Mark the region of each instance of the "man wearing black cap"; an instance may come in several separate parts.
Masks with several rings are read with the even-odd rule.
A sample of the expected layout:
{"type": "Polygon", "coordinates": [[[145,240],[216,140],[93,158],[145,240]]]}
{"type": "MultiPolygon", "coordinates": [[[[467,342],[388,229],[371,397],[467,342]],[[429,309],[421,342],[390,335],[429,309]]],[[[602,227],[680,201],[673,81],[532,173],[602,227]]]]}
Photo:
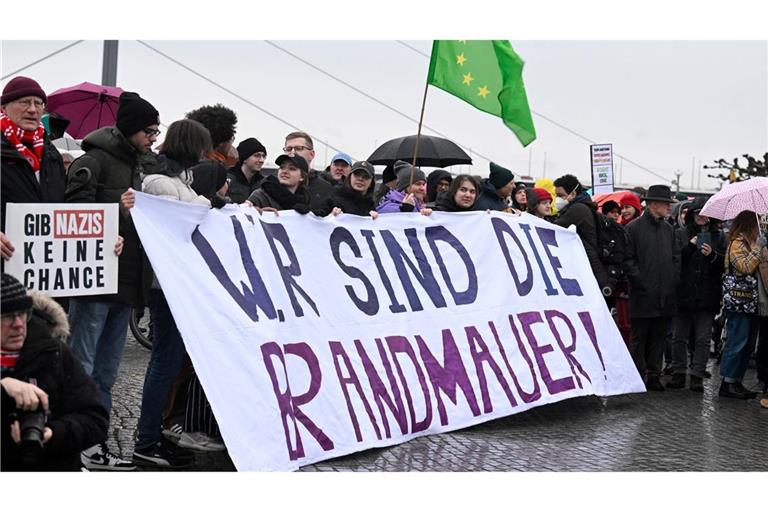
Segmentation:
{"type": "Polygon", "coordinates": [[[482,180],[479,194],[474,206],[474,210],[490,210],[503,211],[509,208],[507,201],[513,189],[515,188],[514,175],[511,171],[492,162],[491,161],[489,177],[482,180]]]}
{"type": "Polygon", "coordinates": [[[2,274],[2,321],[0,381],[2,389],[2,451],[2,471],[34,470],[75,471],[80,469],[80,451],[96,443],[104,441],[107,437],[108,417],[93,382],[85,373],[63,341],[68,331],[67,317],[62,307],[49,297],[39,293],[30,296],[18,280],[9,274],[2,274]],[[37,418],[37,439],[28,440],[29,424],[37,418]],[[27,430],[27,436],[21,436],[23,430],[27,430]]]}
{"type": "Polygon", "coordinates": [[[632,336],[631,354],[640,374],[646,381],[647,388],[656,391],[664,391],[664,386],[660,381],[664,350],[664,340],[671,327],[672,318],[676,311],[676,287],[680,277],[680,250],[672,226],[664,220],[669,216],[672,202],[670,188],[665,185],[652,185],[644,198],[647,207],[642,216],[625,226],[630,242],[629,253],[630,259],[626,273],[630,283],[630,309],[632,336]]]}
{"type": "Polygon", "coordinates": [[[9,81],[4,88],[0,100],[0,130],[2,134],[0,149],[0,166],[2,177],[0,223],[0,253],[4,260],[8,260],[15,251],[14,245],[5,235],[6,203],[55,203],[64,202],[66,175],[62,157],[50,141],[41,121],[47,97],[45,93],[36,81],[28,77],[18,76],[9,81]]]}
{"type": "Polygon", "coordinates": [[[227,180],[229,184],[229,188],[228,195],[233,203],[239,204],[244,202],[260,185],[263,179],[261,171],[267,156],[267,151],[263,144],[255,138],[247,138],[239,143],[237,147],[238,157],[238,163],[229,169],[227,180]]]}
{"type": "MultiPolygon", "coordinates": [[[[145,299],[151,284],[151,272],[146,266],[138,235],[130,217],[124,210],[119,217],[119,233],[124,239],[124,248],[118,259],[118,294],[72,298],[70,302],[69,314],[72,327],[69,345],[87,373],[95,380],[105,406],[109,412],[112,404],[111,390],[116,378],[126,338],[132,307],[144,307],[145,299]]],[[[67,176],[66,201],[74,203],[118,203],[129,188],[141,191],[141,174],[144,165],[154,165],[154,154],[150,151],[159,134],[159,113],[150,103],[133,92],[124,92],[120,97],[115,126],[101,128],[87,135],[81,144],[85,154],[70,166],[67,176]]],[[[98,445],[83,452],[83,462],[88,469],[117,470],[133,469],[133,465],[116,457],[108,452],[105,445],[98,445]]]]}

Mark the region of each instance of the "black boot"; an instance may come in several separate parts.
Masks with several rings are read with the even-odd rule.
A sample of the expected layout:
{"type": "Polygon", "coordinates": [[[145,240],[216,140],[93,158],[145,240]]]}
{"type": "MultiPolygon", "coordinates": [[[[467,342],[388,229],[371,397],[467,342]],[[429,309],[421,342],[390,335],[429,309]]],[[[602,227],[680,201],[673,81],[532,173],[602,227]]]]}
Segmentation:
{"type": "Polygon", "coordinates": [[[686,383],[686,374],[677,373],[679,374],[674,374],[670,380],[667,384],[667,388],[673,388],[677,389],[684,388],[686,383]]]}
{"type": "Polygon", "coordinates": [[[756,393],[747,390],[738,382],[730,383],[723,381],[721,384],[719,391],[719,396],[723,397],[743,399],[748,399],[756,397],[756,393]]]}

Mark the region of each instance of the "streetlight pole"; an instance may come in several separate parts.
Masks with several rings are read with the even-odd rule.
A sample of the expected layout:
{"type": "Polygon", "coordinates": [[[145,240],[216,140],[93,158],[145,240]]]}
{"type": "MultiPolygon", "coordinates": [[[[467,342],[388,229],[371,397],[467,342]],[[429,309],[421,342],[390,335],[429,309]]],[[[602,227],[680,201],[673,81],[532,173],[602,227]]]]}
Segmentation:
{"type": "Polygon", "coordinates": [[[105,39],[103,49],[102,85],[109,86],[116,86],[118,51],[118,40],[106,40],[105,39]]]}

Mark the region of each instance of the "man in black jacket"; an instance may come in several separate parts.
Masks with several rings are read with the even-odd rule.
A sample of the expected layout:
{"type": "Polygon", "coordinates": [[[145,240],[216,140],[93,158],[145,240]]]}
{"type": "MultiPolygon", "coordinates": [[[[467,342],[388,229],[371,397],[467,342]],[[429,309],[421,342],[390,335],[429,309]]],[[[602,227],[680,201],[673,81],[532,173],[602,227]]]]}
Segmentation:
{"type": "Polygon", "coordinates": [[[0,253],[5,261],[10,259],[15,250],[13,242],[5,236],[6,210],[7,203],[57,203],[64,202],[65,179],[66,173],[62,159],[59,153],[50,141],[41,121],[47,97],[45,93],[36,81],[28,77],[18,76],[7,83],[0,98],[0,106],[2,122],[2,135],[0,145],[0,167],[2,177],[0,223],[0,253]]]}
{"type": "MultiPolygon", "coordinates": [[[[143,307],[151,282],[151,274],[134,225],[126,210],[121,207],[119,219],[119,233],[124,239],[124,247],[118,263],[118,292],[114,295],[71,298],[69,312],[72,329],[69,344],[84,369],[95,380],[108,412],[112,405],[111,390],[116,378],[125,343],[132,307],[143,307]]],[[[158,137],[159,113],[151,104],[132,91],[121,94],[115,126],[101,128],[91,133],[83,140],[82,147],[87,153],[70,166],[67,178],[66,201],[74,203],[119,203],[128,189],[141,190],[141,174],[144,165],[152,165],[154,158],[151,148],[158,137]]],[[[87,450],[82,457],[88,469],[124,470],[134,468],[129,462],[121,460],[108,452],[105,445],[87,450]]]]}
{"type": "Polygon", "coordinates": [[[261,171],[267,156],[267,151],[263,144],[255,138],[248,138],[238,143],[237,150],[239,159],[237,164],[228,170],[227,181],[229,185],[227,195],[234,204],[242,204],[261,184],[264,178],[261,171]]]}
{"type": "Polygon", "coordinates": [[[665,337],[670,330],[672,318],[676,311],[676,288],[680,275],[680,250],[672,226],[664,219],[669,216],[672,202],[670,187],[663,185],[652,185],[645,200],[647,207],[642,216],[629,223],[626,227],[630,243],[630,255],[626,273],[630,283],[630,310],[632,330],[632,357],[641,376],[645,377],[648,390],[663,391],[664,387],[660,380],[663,358],[665,337]]]}
{"type": "Polygon", "coordinates": [[[480,211],[490,210],[499,211],[506,211],[509,207],[507,201],[511,193],[515,186],[514,179],[514,174],[509,170],[490,161],[490,168],[489,177],[481,181],[480,188],[473,209],[480,211]]]}
{"type": "Polygon", "coordinates": [[[2,362],[0,383],[2,388],[2,471],[44,470],[59,471],[80,469],[80,451],[105,440],[107,435],[108,416],[93,382],[85,373],[66,345],[62,343],[68,332],[67,316],[59,304],[43,294],[28,295],[20,281],[7,274],[2,274],[2,334],[1,338],[2,362]],[[37,431],[29,429],[30,421],[38,418],[37,431]],[[37,432],[37,439],[28,440],[26,432],[37,432]]]}

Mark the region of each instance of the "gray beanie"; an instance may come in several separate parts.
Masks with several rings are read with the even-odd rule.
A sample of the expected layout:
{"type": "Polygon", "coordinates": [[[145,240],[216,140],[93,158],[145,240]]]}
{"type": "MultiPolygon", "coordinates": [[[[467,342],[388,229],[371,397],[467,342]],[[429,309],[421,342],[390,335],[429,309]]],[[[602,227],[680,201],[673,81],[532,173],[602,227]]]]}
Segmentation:
{"type": "Polygon", "coordinates": [[[396,189],[399,191],[403,191],[408,188],[411,183],[411,175],[413,169],[413,178],[412,182],[415,183],[419,181],[426,181],[426,175],[420,168],[416,167],[415,168],[410,164],[401,160],[397,160],[394,165],[394,169],[397,176],[397,180],[396,189]]]}

